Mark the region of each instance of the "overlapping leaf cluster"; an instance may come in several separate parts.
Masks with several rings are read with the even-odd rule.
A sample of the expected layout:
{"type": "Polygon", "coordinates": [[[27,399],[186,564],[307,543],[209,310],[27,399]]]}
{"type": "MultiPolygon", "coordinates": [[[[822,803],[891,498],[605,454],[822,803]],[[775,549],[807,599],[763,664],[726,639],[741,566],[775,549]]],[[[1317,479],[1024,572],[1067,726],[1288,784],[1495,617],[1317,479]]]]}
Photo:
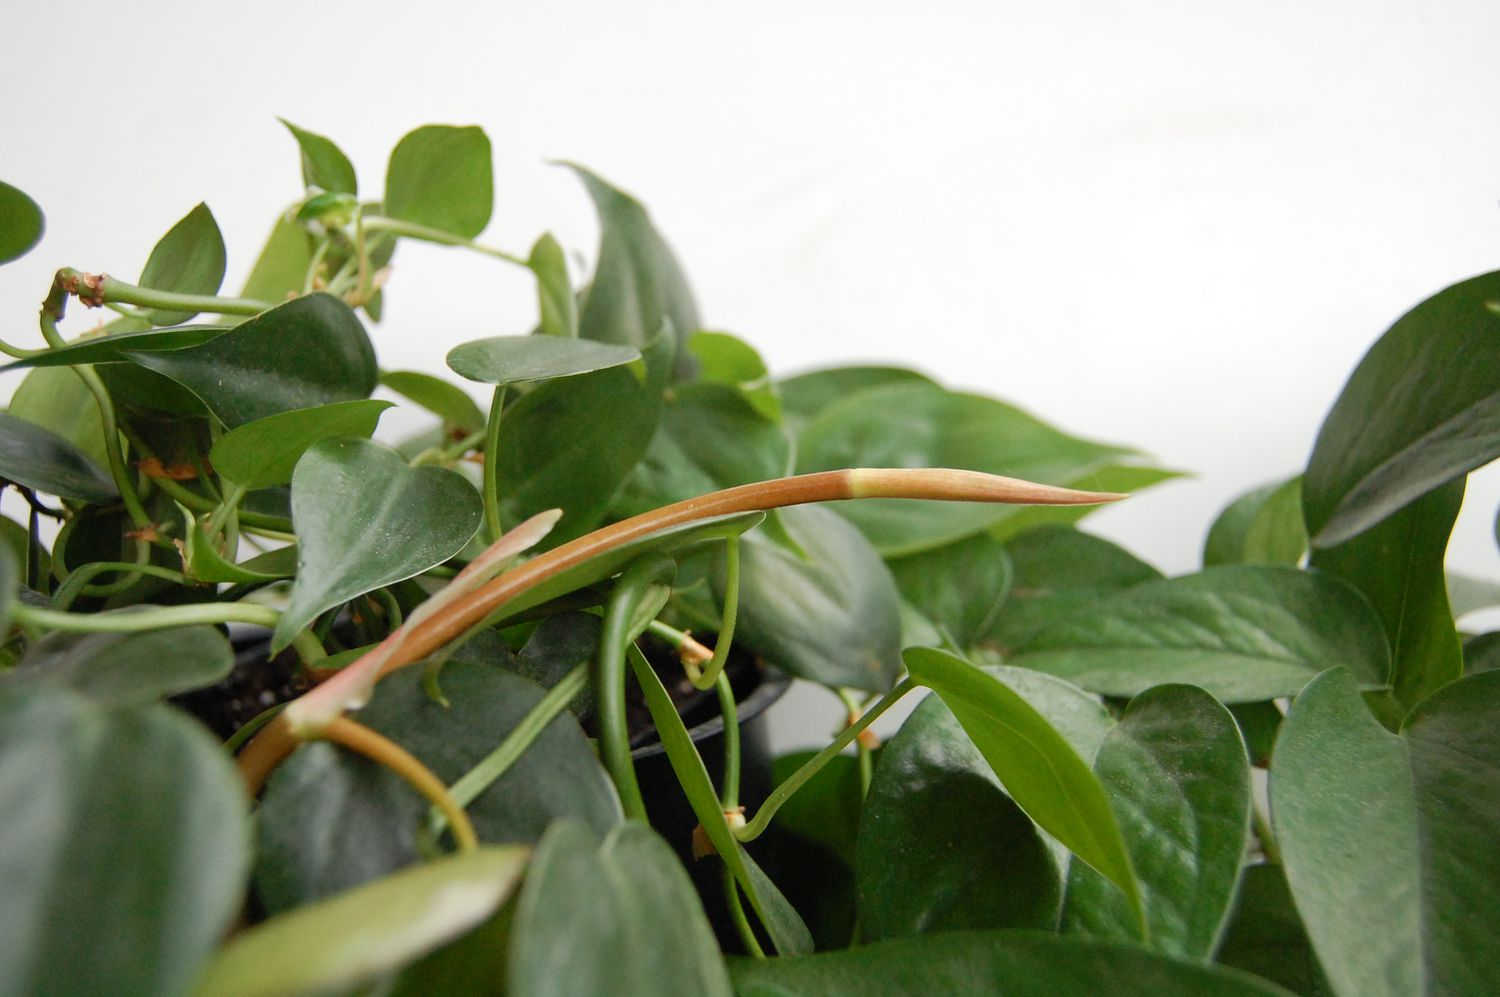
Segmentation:
{"type": "MultiPolygon", "coordinates": [[[[391,770],[330,742],[305,745],[276,771],[250,820],[228,753],[166,698],[219,683],[234,665],[223,623],[265,625],[306,686],[378,642],[489,542],[538,512],[564,511],[544,548],[685,498],[785,475],[853,467],[958,467],[1090,490],[1135,491],[1174,477],[1130,449],[1074,437],[1007,404],[896,367],[841,367],[778,380],[746,341],[704,328],[681,268],[638,201],[575,167],[599,213],[602,239],[581,287],[550,234],[519,255],[478,243],[495,205],[489,141],[477,127],[424,126],[396,145],[379,199],[362,198],[355,168],[331,140],[291,125],[307,193],[278,220],[239,298],[220,297],[227,255],[212,213],[199,204],[161,238],[135,285],[58,274],[38,350],[4,344],[17,386],[0,423],[0,476],[20,501],[0,523],[6,642],[0,649],[0,993],[1194,993],[1493,993],[1500,813],[1500,636],[1460,632],[1448,594],[1491,592],[1443,569],[1466,474],[1500,455],[1500,273],[1465,281],[1420,304],[1376,342],[1331,410],[1304,473],[1245,494],[1211,526],[1201,572],[1174,578],[1075,524],[1089,510],[876,499],[715,520],[613,549],[542,584],[433,660],[382,681],[358,722],[409,752],[463,799],[482,846],[454,856],[428,803],[391,770]],[[727,777],[706,768],[656,669],[632,651],[629,666],[679,783],[723,865],[745,955],[726,958],[674,847],[627,812],[630,794],[584,733],[616,606],[640,628],[715,630],[737,588],[736,645],[877,712],[918,686],[933,691],[886,744],[781,759],[774,821],[726,821],[727,777]],[[396,256],[424,243],[483,253],[530,270],[538,287],[534,332],[454,343],[445,376],[380,368],[375,341],[396,256]],[[111,322],[65,341],[55,328],[69,296],[115,309],[111,322]],[[431,428],[393,446],[374,440],[382,415],[398,402],[424,411],[431,428]]],[[[42,236],[42,212],[24,193],[0,183],[0,263],[29,251],[42,236]]]]}

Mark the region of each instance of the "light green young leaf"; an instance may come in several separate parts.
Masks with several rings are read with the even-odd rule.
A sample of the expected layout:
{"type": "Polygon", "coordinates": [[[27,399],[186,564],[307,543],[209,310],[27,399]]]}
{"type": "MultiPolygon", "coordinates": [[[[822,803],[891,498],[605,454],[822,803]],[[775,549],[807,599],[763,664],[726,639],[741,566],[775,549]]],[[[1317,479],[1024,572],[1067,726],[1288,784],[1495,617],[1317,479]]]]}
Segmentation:
{"type": "Polygon", "coordinates": [[[500,908],[517,887],[530,854],[526,847],[498,846],[434,860],[323,901],[277,916],[239,935],[218,954],[199,977],[194,992],[202,997],[281,997],[288,994],[322,993],[367,983],[422,956],[479,924],[500,908]]]}
{"type": "Polygon", "coordinates": [[[474,126],[462,127],[429,124],[404,135],[391,154],[387,172],[383,211],[391,218],[422,225],[467,239],[477,237],[489,223],[493,207],[494,188],[491,144],[482,129],[474,126]]]}
{"type": "Polygon", "coordinates": [[[209,455],[212,466],[223,477],[249,490],[289,483],[299,458],[314,443],[334,437],[371,437],[382,414],[392,403],[383,400],[361,399],[278,413],[236,427],[215,441],[209,455]]]}
{"type": "Polygon", "coordinates": [[[551,233],[544,233],[533,245],[527,261],[536,278],[538,286],[539,326],[542,334],[570,338],[578,337],[578,302],[570,282],[565,252],[551,233]]]}
{"type": "Polygon", "coordinates": [[[1479,994],[1500,991],[1500,964],[1486,956],[1500,928],[1500,910],[1492,900],[1500,880],[1500,853],[1492,841],[1500,809],[1500,672],[1484,672],[1456,681],[1423,701],[1407,718],[1398,736],[1381,727],[1361,700],[1355,679],[1343,668],[1320,675],[1293,703],[1272,759],[1270,791],[1276,837],[1292,893],[1322,967],[1336,993],[1350,995],[1479,994]]]}
{"type": "Polygon", "coordinates": [[[699,331],[689,336],[686,347],[698,366],[698,379],[704,382],[729,386],[738,390],[756,411],[765,419],[775,423],[781,423],[782,405],[776,386],[763,359],[748,342],[726,333],[699,331]]]}
{"type": "Polygon", "coordinates": [[[1038,825],[1122,890],[1142,936],[1146,933],[1142,893],[1127,847],[1102,785],[1079,754],[1045,718],[1002,681],[954,655],[933,648],[911,648],[903,656],[912,678],[939,694],[1007,790],[1008,794],[1038,825]]]}
{"type": "Polygon", "coordinates": [[[40,208],[27,194],[9,184],[0,181],[0,264],[8,263],[26,254],[40,241],[45,229],[45,220],[40,208]]]}
{"type": "Polygon", "coordinates": [[[300,147],[302,174],[306,186],[320,188],[324,191],[352,195],[358,194],[355,169],[342,151],[329,139],[319,134],[304,130],[284,119],[278,119],[291,133],[300,147]]]}
{"type": "MultiPolygon", "coordinates": [[[[200,203],[169,230],[156,245],[150,255],[139,280],[140,286],[156,290],[199,295],[213,295],[219,290],[225,273],[226,257],[224,242],[216,221],[206,205],[200,203]]],[[[149,311],[147,317],[155,326],[175,325],[188,321],[194,312],[158,310],[149,311]]]]}

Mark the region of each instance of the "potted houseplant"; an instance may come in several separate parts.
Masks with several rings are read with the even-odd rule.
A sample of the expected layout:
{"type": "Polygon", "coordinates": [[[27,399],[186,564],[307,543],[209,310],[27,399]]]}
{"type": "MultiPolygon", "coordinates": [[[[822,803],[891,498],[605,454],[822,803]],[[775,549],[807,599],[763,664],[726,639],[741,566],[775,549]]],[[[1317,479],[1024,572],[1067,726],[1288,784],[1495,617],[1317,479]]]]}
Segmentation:
{"type": "MultiPolygon", "coordinates": [[[[1304,476],[1246,495],[1213,524],[1201,573],[1174,579],[1072,524],[1094,504],[1171,477],[1128,450],[1071,437],[1003,404],[895,368],[845,367],[778,381],[743,340],[703,330],[679,267],[639,203],[580,168],[602,222],[598,257],[580,291],[550,235],[520,256],[475,242],[491,216],[490,144],[479,129],[426,126],[396,145],[380,201],[361,200],[353,167],[330,140],[294,127],[307,193],[278,221],[240,297],[221,297],[224,246],[207,208],[195,208],[161,240],[137,283],[64,268],[41,306],[42,347],[0,343],[21,383],[0,425],[0,473],[23,503],[0,548],[9,636],[0,688],[0,863],[10,887],[0,909],[0,992],[826,993],[993,992],[1001,988],[1210,992],[1483,992],[1492,916],[1468,901],[1500,881],[1485,835],[1500,808],[1489,637],[1459,645],[1441,559],[1463,475],[1495,455],[1487,414],[1497,391],[1493,346],[1500,278],[1476,278],[1426,301],[1379,340],[1333,408],[1304,476]],[[484,253],[534,273],[539,293],[535,334],[461,341],[446,356],[455,378],[380,369],[366,325],[380,319],[394,255],[426,242],[484,253]],[[780,760],[767,798],[742,797],[737,718],[759,657],[840,694],[850,720],[823,752],[780,760]],[[626,692],[649,722],[694,827],[649,829],[663,807],[641,787],[626,692]],[[432,430],[391,447],[370,440],[389,401],[369,397],[380,385],[431,414],[432,430]],[[215,691],[234,664],[222,628],[250,623],[270,635],[238,668],[251,691],[215,691]],[[243,699],[222,745],[182,711],[218,694],[243,699]],[[710,764],[678,708],[696,693],[726,736],[710,764]],[[869,723],[918,686],[936,691],[881,748],[869,723]],[[118,313],[107,325],[65,339],[58,325],[72,300],[118,313]],[[699,898],[678,855],[699,873],[723,887],[699,898]],[[746,653],[741,686],[730,682],[731,647],[746,653]],[[1251,789],[1269,765],[1270,813],[1251,789]],[[488,391],[487,413],[459,384],[488,391]]],[[[41,233],[41,213],[20,191],[0,186],[0,261],[26,251],[41,233]]]]}

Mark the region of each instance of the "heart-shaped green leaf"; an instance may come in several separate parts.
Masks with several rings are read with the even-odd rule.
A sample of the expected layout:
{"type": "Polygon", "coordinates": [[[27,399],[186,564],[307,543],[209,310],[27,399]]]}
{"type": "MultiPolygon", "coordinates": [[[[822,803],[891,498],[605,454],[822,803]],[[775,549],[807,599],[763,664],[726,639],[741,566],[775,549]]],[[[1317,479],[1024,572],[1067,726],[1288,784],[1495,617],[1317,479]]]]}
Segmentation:
{"type": "Polygon", "coordinates": [[[1500,910],[1492,901],[1500,879],[1500,853],[1492,841],[1500,809],[1500,673],[1485,672],[1456,681],[1422,702],[1408,717],[1399,735],[1389,733],[1373,718],[1359,696],[1357,681],[1344,669],[1333,669],[1314,680],[1293,703],[1272,759],[1270,793],[1276,833],[1290,887],[1324,971],[1338,994],[1482,994],[1500,990],[1500,964],[1484,956],[1500,928],[1500,910]]]}
{"type": "MultiPolygon", "coordinates": [[[[256,872],[257,891],[269,909],[278,911],[358,885],[418,861],[420,853],[416,836],[429,804],[397,776],[358,755],[316,744],[298,752],[273,776],[260,811],[260,851],[256,872]]],[[[502,668],[457,659],[444,666],[440,683],[449,706],[432,701],[418,667],[397,672],[381,681],[359,721],[404,746],[448,785],[457,781],[507,737],[545,693],[533,683],[502,668]]],[[[566,715],[554,719],[515,763],[469,805],[468,812],[482,842],[534,844],[556,818],[576,818],[601,836],[620,821],[620,806],[614,789],[575,720],[566,715]]]]}
{"type": "Polygon", "coordinates": [[[1466,481],[1458,479],[1422,497],[1365,531],[1338,546],[1313,549],[1310,565],[1352,584],[1372,603],[1383,622],[1392,657],[1391,676],[1393,715],[1398,717],[1432,692],[1462,675],[1462,652],[1447,594],[1445,560],[1451,532],[1462,504],[1466,481]]]}
{"type": "Polygon", "coordinates": [[[790,472],[790,441],[781,427],[764,419],[737,389],[717,384],[683,384],[673,388],[672,397],[662,410],[661,422],[642,461],[635,467],[612,506],[612,515],[624,517],[731,486],[780,477],[790,472]]]}
{"type": "Polygon", "coordinates": [[[619,827],[600,843],[597,833],[573,822],[560,822],[541,841],[519,898],[512,930],[507,978],[511,994],[532,996],[601,993],[672,995],[730,995],[731,989],[722,957],[694,887],[672,849],[646,825],[633,822],[619,827]]]}
{"type": "Polygon", "coordinates": [[[1294,694],[1331,662],[1347,663],[1368,689],[1384,686],[1389,672],[1389,652],[1377,616],[1359,593],[1332,577],[1279,566],[1243,565],[1209,569],[1198,574],[1136,585],[1064,616],[1015,647],[1008,663],[1047,672],[1104,695],[1128,697],[1165,682],[1197,684],[1224,702],[1253,702],[1294,694]]]}
{"type": "Polygon", "coordinates": [[[997,613],[990,633],[1008,650],[1020,645],[1055,621],[1075,611],[1092,606],[1113,593],[1163,577],[1159,571],[1116,544],[1068,526],[1048,524],[1027,531],[1005,542],[1004,551],[1012,566],[1013,579],[1006,599],[997,613]]]}
{"type": "Polygon", "coordinates": [[[1493,374],[1500,365],[1500,272],[1492,272],[1454,285],[1420,303],[1400,319],[1374,344],[1350,377],[1319,432],[1305,475],[1303,501],[1308,528],[1315,548],[1335,547],[1378,523],[1426,493],[1500,456],[1500,383],[1493,374]]]}
{"type": "Polygon", "coordinates": [[[42,427],[5,413],[0,413],[0,478],[59,497],[100,504],[118,499],[118,492],[111,477],[98,465],[70,442],[42,427]]]}
{"type": "MultiPolygon", "coordinates": [[[[1010,406],[986,397],[947,391],[925,383],[907,381],[864,390],[826,407],[801,433],[798,443],[798,471],[808,472],[853,467],[946,467],[972,469],[1049,484],[1067,485],[1087,473],[1108,466],[1131,451],[1071,437],[1010,406]]],[[[1008,505],[881,499],[839,505],[838,512],[860,528],[884,556],[901,556],[940,546],[991,527],[1011,513],[1008,505]]]]}
{"type": "Polygon", "coordinates": [[[1240,563],[1268,563],[1297,565],[1309,547],[1302,515],[1300,476],[1256,488],[1237,498],[1220,513],[1207,534],[1203,555],[1203,566],[1240,563]]]}
{"type": "Polygon", "coordinates": [[[954,655],[932,648],[911,648],[903,656],[913,680],[937,691],[1014,800],[1038,825],[1121,889],[1139,927],[1144,929],[1143,899],[1127,848],[1101,783],[1069,742],[1031,704],[1000,680],[954,655]]]}
{"type": "MultiPolygon", "coordinates": [[[[678,262],[639,202],[582,167],[572,165],[594,201],[599,216],[601,235],[596,265],[590,284],[584,293],[579,318],[579,335],[583,338],[644,348],[668,322],[679,335],[686,336],[701,326],[693,296],[678,262]]],[[[678,369],[683,365],[682,353],[674,348],[678,369]]]]}
{"type": "MultiPolygon", "coordinates": [[[[506,413],[500,452],[500,490],[507,527],[547,509],[562,508],[565,515],[547,542],[553,546],[586,533],[601,521],[616,491],[645,453],[657,424],[661,404],[628,368],[619,367],[546,382],[517,401],[506,413]]],[[[569,344],[583,341],[536,337],[536,341],[569,344]]]]}
{"type": "Polygon", "coordinates": [[[467,342],[456,347],[447,354],[446,362],[453,371],[470,380],[499,385],[572,376],[623,365],[640,359],[640,351],[633,347],[551,336],[501,336],[467,342]]]}
{"type": "Polygon", "coordinates": [[[248,490],[289,483],[299,458],[313,444],[332,437],[371,437],[381,415],[392,403],[384,400],[362,399],[279,413],[240,425],[219,438],[210,450],[210,460],[215,470],[225,478],[248,490]]]}
{"type": "Polygon", "coordinates": [[[242,785],[226,755],[201,726],[167,707],[105,708],[67,690],[7,684],[0,692],[0,807],[8,817],[0,825],[0,872],[5,878],[5,900],[0,905],[0,956],[6,993],[174,994],[183,992],[239,909],[248,854],[246,806],[242,785]]]}
{"type": "MultiPolygon", "coordinates": [[[[226,264],[225,246],[218,225],[206,204],[200,203],[170,229],[153,248],[139,280],[140,286],[156,290],[197,295],[214,295],[223,282],[226,264]]],[[[146,317],[155,325],[177,325],[190,319],[194,313],[190,311],[170,311],[157,309],[149,312],[146,317]]]]}
{"type": "Polygon", "coordinates": [[[491,143],[481,128],[431,125],[416,129],[402,138],[393,151],[388,164],[383,210],[389,217],[421,225],[470,240],[480,234],[489,222],[493,208],[494,190],[491,143]]]}
{"type": "Polygon", "coordinates": [[[282,412],[368,397],[378,383],[374,350],[357,316],[346,304],[331,295],[319,293],[299,297],[259,315],[202,345],[167,351],[130,350],[125,358],[171,379],[195,394],[226,426],[233,427],[282,412]]]}
{"type": "Polygon", "coordinates": [[[484,921],[498,910],[518,886],[529,855],[528,848],[490,847],[438,859],[323,901],[277,916],[235,937],[198,978],[196,992],[201,997],[279,997],[283,995],[337,992],[375,979],[426,954],[484,921]]]}
{"type": "Polygon", "coordinates": [[[550,233],[545,233],[534,243],[528,258],[528,265],[537,279],[540,320],[539,329],[542,334],[569,338],[578,337],[578,303],[570,281],[565,254],[561,246],[550,233]]]}
{"type": "Polygon", "coordinates": [[[1209,995],[1216,997],[1285,997],[1287,991],[1239,971],[1173,959],[1125,944],[1026,932],[998,931],[964,931],[877,942],[842,951],[788,959],[736,960],[729,965],[737,997],[824,997],[837,994],[857,994],[863,997],[907,997],[914,994],[951,995],[1003,994],[1007,997],[1092,997],[1104,993],[1117,997],[1159,997],[1164,994],[1209,995]]]}
{"type": "Polygon", "coordinates": [[[982,532],[945,546],[887,562],[892,574],[903,597],[961,647],[968,647],[989,631],[1012,582],[1012,565],[1000,544],[982,532]]]}
{"type": "Polygon", "coordinates": [[[26,254],[40,241],[45,229],[44,215],[38,205],[26,194],[12,185],[0,181],[0,264],[8,263],[26,254]]]}
{"type": "Polygon", "coordinates": [[[297,579],[273,640],[273,651],[284,647],[319,614],[367,591],[408,578],[450,559],[461,550],[477,530],[482,514],[480,496],[463,476],[438,467],[410,468],[393,450],[365,439],[334,439],[312,445],[298,463],[292,479],[292,518],[299,538],[297,579]]]}
{"type": "MultiPolygon", "coordinates": [[[[892,686],[900,668],[899,596],[888,569],[858,531],[828,509],[808,506],[778,510],[774,518],[781,535],[774,539],[764,531],[747,537],[741,552],[740,604],[735,639],[793,675],[830,686],[882,691],[892,686]]],[[[722,599],[723,578],[716,579],[717,596],[722,599]]]]}
{"type": "Polygon", "coordinates": [[[68,688],[106,706],[135,705],[214,684],[228,675],[233,666],[233,653],[226,638],[211,626],[189,626],[139,633],[49,634],[30,647],[17,666],[0,677],[0,684],[39,684],[68,688]]]}
{"type": "Polygon", "coordinates": [[[437,377],[417,371],[391,371],[380,374],[381,384],[435,414],[464,433],[472,433],[484,428],[486,417],[471,397],[461,388],[437,377]]]}
{"type": "Polygon", "coordinates": [[[326,191],[353,195],[357,193],[357,182],[354,168],[343,152],[329,139],[319,134],[304,130],[284,119],[278,119],[291,133],[297,142],[301,153],[301,166],[304,183],[309,187],[316,187],[326,191]]]}
{"type": "MultiPolygon", "coordinates": [[[[1123,717],[1104,739],[1093,765],[1108,794],[1142,889],[1151,946],[1167,954],[1190,959],[1211,958],[1232,906],[1249,837],[1251,797],[1248,758],[1233,717],[1221,704],[1197,687],[1177,685],[1155,687],[1132,700],[1123,717]]],[[[1063,922],[1066,930],[1125,941],[1138,937],[1134,919],[1122,896],[1092,869],[1076,864],[1070,868],[1063,922]]]]}

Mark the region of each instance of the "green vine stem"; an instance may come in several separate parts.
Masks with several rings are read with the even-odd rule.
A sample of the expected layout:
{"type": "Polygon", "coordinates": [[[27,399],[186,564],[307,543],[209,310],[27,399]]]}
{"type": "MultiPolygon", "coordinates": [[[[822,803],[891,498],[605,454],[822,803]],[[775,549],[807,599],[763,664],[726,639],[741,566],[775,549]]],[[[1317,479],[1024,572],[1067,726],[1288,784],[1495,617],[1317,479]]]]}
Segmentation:
{"type": "Polygon", "coordinates": [[[914,688],[917,683],[907,676],[856,721],[848,726],[826,747],[801,767],[773,791],[754,818],[745,826],[734,830],[735,837],[744,842],[752,841],[766,830],[778,809],[800,788],[854,740],[877,718],[914,688]]]}
{"type": "Polygon", "coordinates": [[[723,889],[731,920],[747,952],[756,959],[765,959],[766,955],[747,917],[740,899],[738,884],[730,867],[726,863],[723,867],[723,889]]]}
{"type": "Polygon", "coordinates": [[[365,229],[372,232],[381,232],[438,244],[463,248],[524,267],[529,267],[529,262],[523,258],[502,250],[477,243],[467,238],[438,229],[382,216],[370,216],[363,221],[365,229]]]}
{"type": "MultiPolygon", "coordinates": [[[[248,623],[274,629],[280,618],[280,611],[252,603],[210,603],[160,607],[113,613],[72,613],[18,603],[12,607],[12,617],[18,624],[46,630],[79,633],[135,633],[200,624],[214,625],[232,622],[248,623]]],[[[311,665],[327,656],[322,645],[305,629],[291,643],[305,665],[311,665]]]]}
{"type": "Polygon", "coordinates": [[[619,791],[626,818],[646,820],[646,812],[631,758],[625,699],[626,655],[638,635],[633,624],[639,608],[653,587],[670,582],[676,571],[676,564],[667,559],[646,559],[633,565],[621,576],[606,606],[599,646],[596,676],[596,714],[598,718],[600,757],[619,791]]]}
{"type": "MultiPolygon", "coordinates": [[[[590,678],[588,664],[583,662],[557,682],[520,721],[495,749],[448,788],[449,795],[462,807],[466,807],[507,772],[554,719],[567,709],[568,705],[587,688],[590,678]]],[[[435,839],[447,825],[446,813],[434,806],[428,816],[428,830],[435,839]]]]}
{"type": "Polygon", "coordinates": [[[695,666],[689,669],[689,677],[694,687],[701,691],[713,688],[722,675],[731,645],[736,624],[740,585],[740,537],[736,535],[726,539],[726,581],[722,615],[712,657],[699,674],[695,666]]]}
{"type": "MultiPolygon", "coordinates": [[[[865,729],[855,740],[862,798],[867,795],[873,778],[873,750],[875,746],[873,733],[865,729]]],[[[847,724],[857,723],[863,711],[863,707],[858,702],[850,690],[841,688],[835,691],[847,711],[847,724]]]]}
{"type": "Polygon", "coordinates": [[[507,386],[502,384],[495,387],[484,438],[483,490],[484,517],[489,543],[495,543],[502,535],[499,493],[499,449],[503,407],[507,386]]]}
{"type": "MultiPolygon", "coordinates": [[[[98,596],[114,594],[121,581],[133,584],[143,576],[157,577],[184,586],[193,584],[183,572],[161,566],[148,564],[144,560],[133,562],[89,562],[72,571],[54,593],[49,609],[65,613],[80,595],[98,596]],[[124,572],[125,576],[118,582],[105,586],[90,586],[91,581],[99,575],[112,572],[124,572]]],[[[145,552],[149,554],[149,546],[141,545],[145,552]]]]}
{"type": "Polygon", "coordinates": [[[57,270],[53,290],[43,308],[51,309],[58,320],[62,318],[62,303],[68,295],[75,296],[87,307],[99,307],[109,302],[154,309],[239,315],[255,315],[273,307],[273,303],[249,299],[175,293],[144,288],[101,274],[88,274],[70,267],[57,270]]]}
{"type": "Polygon", "coordinates": [[[726,812],[739,810],[739,790],[741,763],[739,719],[737,705],[729,677],[721,671],[716,680],[716,686],[723,725],[725,763],[721,799],[722,809],[726,812]]]}
{"type": "Polygon", "coordinates": [[[451,796],[442,782],[425,765],[399,745],[370,728],[345,717],[338,717],[318,733],[319,738],[335,743],[365,756],[394,772],[444,813],[453,831],[455,841],[460,851],[469,852],[478,848],[478,839],[474,828],[463,808],[451,796]]]}

